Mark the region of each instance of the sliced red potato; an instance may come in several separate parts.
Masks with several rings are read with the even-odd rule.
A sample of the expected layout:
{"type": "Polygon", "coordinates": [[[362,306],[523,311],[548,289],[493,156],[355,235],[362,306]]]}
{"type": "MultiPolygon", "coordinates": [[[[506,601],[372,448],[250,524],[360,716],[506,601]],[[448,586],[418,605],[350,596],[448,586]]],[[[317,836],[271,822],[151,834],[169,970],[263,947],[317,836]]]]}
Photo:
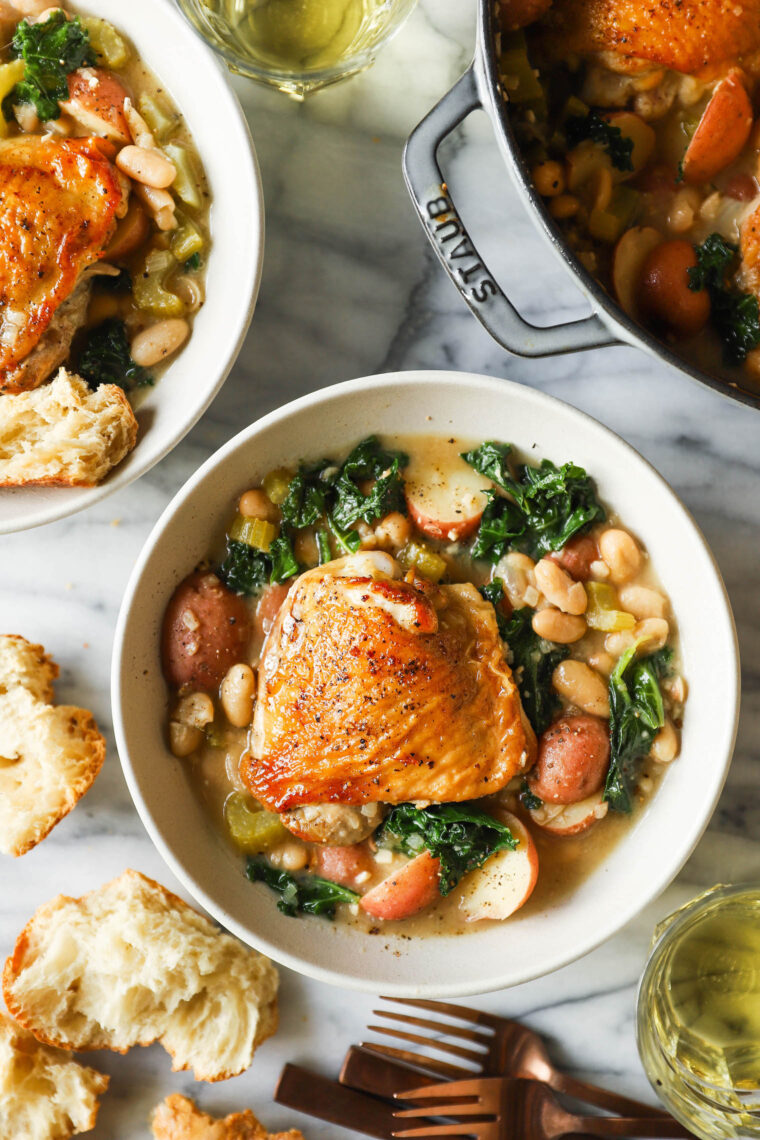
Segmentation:
{"type": "Polygon", "coordinates": [[[556,836],[568,836],[582,833],[607,814],[608,805],[603,799],[603,790],[599,789],[587,798],[572,804],[545,803],[539,808],[530,809],[529,814],[532,821],[544,830],[556,836]]]}
{"type": "Polygon", "coordinates": [[[362,897],[359,905],[368,914],[375,918],[392,921],[411,917],[429,906],[440,897],[439,886],[440,861],[427,851],[423,851],[362,897]]]}
{"type": "Polygon", "coordinates": [[[525,824],[514,815],[500,810],[498,818],[509,827],[518,844],[516,850],[505,850],[493,855],[478,869],[469,873],[462,881],[459,888],[459,909],[467,922],[487,920],[501,921],[511,916],[529,899],[538,878],[539,861],[536,846],[525,824]]]}
{"type": "Polygon", "coordinates": [[[349,846],[322,846],[316,852],[318,875],[351,888],[356,888],[358,877],[371,873],[373,864],[368,850],[362,843],[349,846]]]}
{"type": "Polygon", "coordinates": [[[405,493],[409,512],[417,527],[426,535],[435,539],[455,541],[465,538],[476,530],[486,504],[484,492],[492,487],[491,482],[462,461],[458,461],[428,468],[418,478],[413,464],[407,469],[405,493]]]}
{"type": "Polygon", "coordinates": [[[694,290],[690,288],[689,270],[697,266],[697,256],[691,243],[683,238],[663,242],[650,251],[645,259],[640,272],[638,303],[641,315],[657,329],[664,329],[681,337],[696,336],[709,321],[711,307],[710,297],[706,289],[694,290]]]}
{"type": "Polygon", "coordinates": [[[633,170],[625,171],[615,168],[613,172],[615,180],[620,181],[633,177],[646,167],[654,151],[656,140],[655,130],[638,115],[629,111],[618,111],[606,114],[604,118],[613,126],[619,129],[624,138],[629,139],[634,143],[631,158],[633,170]]]}
{"type": "Polygon", "coordinates": [[[586,534],[573,537],[556,555],[551,556],[577,581],[587,581],[591,576],[591,565],[600,558],[596,540],[586,534]]]}
{"type": "Polygon", "coordinates": [[[102,68],[89,67],[76,70],[68,76],[69,99],[59,105],[91,134],[103,136],[115,142],[128,143],[132,141],[124,110],[124,103],[129,94],[113,73],[102,68]]]}
{"type": "Polygon", "coordinates": [[[288,593],[291,583],[285,583],[276,585],[270,585],[262,592],[256,607],[254,622],[254,630],[260,636],[267,635],[288,593]]]}
{"type": "Polygon", "coordinates": [[[584,714],[563,716],[552,724],[539,738],[537,762],[529,777],[532,792],[545,802],[568,804],[582,801],[602,787],[609,767],[610,741],[608,724],[596,717],[584,714]]]}
{"type": "Polygon", "coordinates": [[[749,138],[753,122],[752,104],[739,72],[734,70],[716,87],[690,142],[683,160],[683,176],[685,181],[692,184],[708,182],[717,174],[728,166],[738,157],[749,138]]]}
{"type": "Polygon", "coordinates": [[[625,232],[620,238],[614,251],[612,272],[614,289],[618,301],[625,312],[634,319],[639,319],[638,297],[644,263],[649,255],[663,240],[662,234],[652,227],[633,227],[625,232]]]}
{"type": "Polygon", "coordinates": [[[142,245],[148,236],[150,230],[150,226],[146,213],[138,200],[132,195],[125,217],[118,224],[115,234],[104,253],[105,260],[111,262],[121,262],[142,245]]]}

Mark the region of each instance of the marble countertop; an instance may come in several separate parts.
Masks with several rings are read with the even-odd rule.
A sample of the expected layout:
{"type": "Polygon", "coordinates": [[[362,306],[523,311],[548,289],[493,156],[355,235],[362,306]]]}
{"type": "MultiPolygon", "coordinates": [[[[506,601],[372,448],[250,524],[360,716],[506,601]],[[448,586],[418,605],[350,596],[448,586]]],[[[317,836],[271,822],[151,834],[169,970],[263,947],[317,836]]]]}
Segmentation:
{"type": "MultiPolygon", "coordinates": [[[[760,733],[760,593],[756,585],[760,525],[760,416],[701,388],[627,347],[541,361],[512,360],[492,342],[465,308],[430,252],[402,184],[400,157],[406,134],[465,69],[474,47],[474,0],[425,0],[372,71],[301,106],[242,81],[235,81],[253,131],[263,175],[267,213],[267,247],[261,295],[248,339],[228,382],[202,421],[170,456],[141,481],[73,519],[0,540],[0,628],[42,642],[63,667],[57,700],[91,707],[110,742],[106,765],[88,796],[39,848],[17,861],[2,861],[0,901],[0,948],[5,955],[34,908],[58,892],[78,894],[133,866],[177,888],[140,824],[125,785],[111,733],[108,682],[113,631],[122,594],[136,556],[161,510],[196,467],[244,425],[295,396],[340,380],[387,370],[442,367],[509,377],[553,394],[594,415],[637,447],[676,488],[708,538],[725,578],[737,618],[743,662],[743,708],[736,753],[724,794],[709,829],[676,884],[616,938],[586,958],[544,979],[472,1002],[525,1020],[548,1036],[555,1058],[577,1074],[640,1097],[650,1097],[633,1040],[635,988],[655,921],[704,885],[760,877],[760,788],[756,774],[760,733]]],[[[282,970],[281,1031],[258,1053],[248,1074],[219,1085],[195,1085],[187,1074],[171,1074],[169,1056],[159,1047],[90,1058],[113,1077],[92,1140],[144,1140],[149,1110],[171,1091],[183,1090],[217,1113],[253,1106],[271,1129],[299,1123],[313,1140],[337,1133],[270,1104],[276,1077],[285,1060],[295,1060],[334,1076],[347,1045],[360,1039],[376,999],[327,987],[282,970]]],[[[478,113],[445,145],[445,174],[461,201],[461,209],[497,276],[529,319],[582,315],[584,303],[525,215],[512,189],[485,117],[478,113]]]]}

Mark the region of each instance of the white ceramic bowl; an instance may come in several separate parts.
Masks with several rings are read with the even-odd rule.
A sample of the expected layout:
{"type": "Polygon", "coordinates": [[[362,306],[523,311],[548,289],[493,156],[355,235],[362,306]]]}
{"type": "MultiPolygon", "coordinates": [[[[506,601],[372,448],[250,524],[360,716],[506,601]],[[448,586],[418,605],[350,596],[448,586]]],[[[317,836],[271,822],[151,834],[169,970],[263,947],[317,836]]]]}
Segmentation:
{"type": "Polygon", "coordinates": [[[714,810],[731,759],[739,705],[738,653],[732,616],[719,571],[695,523],[657,472],[624,442],[586,415],[548,396],[503,380],[459,373],[411,372],[356,380],[315,393],[275,411],[241,432],[198,470],[167,508],[145,545],[126,592],[116,634],[112,679],[112,701],[118,748],[134,802],[157,848],[190,893],[225,927],[284,964],[326,981],[388,994],[454,996],[510,986],[547,973],[588,952],[627,923],[671,881],[694,848],[714,810]],[[595,477],[601,497],[645,543],[678,617],[689,693],[680,758],[671,765],[649,807],[635,815],[631,827],[606,859],[575,891],[543,910],[526,909],[507,921],[460,936],[409,940],[368,936],[318,918],[289,919],[277,911],[273,894],[243,878],[243,861],[217,835],[192,790],[182,762],[171,757],[165,743],[166,692],[159,664],[159,634],[164,608],[174,588],[222,534],[236,496],[275,466],[294,465],[300,457],[337,456],[367,433],[456,434],[465,439],[498,439],[514,442],[537,459],[576,460],[595,477]]]}
{"type": "Polygon", "coordinates": [[[251,320],[260,280],[264,238],[263,200],[257,163],[247,123],[219,61],[194,33],[170,0],[98,0],[97,5],[71,3],[71,10],[93,13],[108,20],[129,36],[144,62],[159,78],[185,118],[204,165],[212,196],[211,223],[212,246],[207,261],[206,302],[196,317],[191,337],[141,403],[137,415],[140,427],[137,446],[100,486],[93,488],[29,488],[0,490],[0,534],[26,529],[62,518],[97,502],[142,476],[168,453],[197,422],[223,384],[238,353],[251,320]]]}

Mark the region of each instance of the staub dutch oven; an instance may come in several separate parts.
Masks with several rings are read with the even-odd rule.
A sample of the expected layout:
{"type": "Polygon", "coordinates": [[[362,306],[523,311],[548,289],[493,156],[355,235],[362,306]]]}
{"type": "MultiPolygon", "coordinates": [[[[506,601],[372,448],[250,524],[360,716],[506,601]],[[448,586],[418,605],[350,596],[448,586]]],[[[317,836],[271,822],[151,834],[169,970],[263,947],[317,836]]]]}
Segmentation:
{"type": "Polygon", "coordinates": [[[529,357],[541,357],[618,344],[630,344],[673,366],[696,381],[738,402],[760,408],[760,393],[745,389],[735,375],[716,375],[700,370],[629,317],[576,258],[532,183],[529,168],[522,157],[511,124],[499,76],[496,42],[493,25],[494,0],[478,0],[477,52],[469,69],[410,135],[404,153],[404,175],[417,212],[440,261],[470,309],[499,344],[512,353],[529,357]],[[592,306],[592,315],[582,320],[546,327],[535,327],[520,316],[491,273],[469,235],[442,176],[436,153],[443,141],[466,117],[479,108],[487,112],[513,179],[533,219],[592,306]]]}

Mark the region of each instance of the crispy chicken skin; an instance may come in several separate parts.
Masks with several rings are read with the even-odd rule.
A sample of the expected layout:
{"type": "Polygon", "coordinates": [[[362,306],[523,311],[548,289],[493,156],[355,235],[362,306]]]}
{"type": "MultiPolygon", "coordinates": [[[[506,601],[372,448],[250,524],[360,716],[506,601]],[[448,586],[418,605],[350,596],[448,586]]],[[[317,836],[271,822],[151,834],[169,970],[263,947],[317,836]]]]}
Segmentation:
{"type": "Polygon", "coordinates": [[[83,270],[99,258],[110,239],[123,198],[122,183],[108,156],[112,153],[110,143],[95,139],[57,139],[31,135],[0,142],[0,392],[16,392],[39,386],[48,376],[45,353],[39,356],[40,367],[23,367],[23,363],[39,343],[58,309],[74,291],[83,270]]]}
{"type": "MultiPolygon", "coordinates": [[[[544,20],[547,44],[559,58],[566,58],[569,53],[584,55],[606,52],[632,60],[642,60],[686,74],[696,74],[706,69],[720,70],[722,65],[746,60],[751,70],[757,70],[750,58],[760,51],[760,0],[555,0],[544,20]]],[[[514,6],[516,23],[542,5],[524,0],[507,0],[503,5],[508,17],[514,6]]]]}
{"type": "Polygon", "coordinates": [[[496,792],[534,760],[535,746],[499,637],[493,609],[470,583],[436,587],[424,582],[401,580],[398,564],[387,555],[376,552],[350,556],[306,572],[293,586],[266,639],[259,670],[259,688],[249,756],[241,772],[253,795],[279,813],[306,804],[469,800],[496,792]]]}

